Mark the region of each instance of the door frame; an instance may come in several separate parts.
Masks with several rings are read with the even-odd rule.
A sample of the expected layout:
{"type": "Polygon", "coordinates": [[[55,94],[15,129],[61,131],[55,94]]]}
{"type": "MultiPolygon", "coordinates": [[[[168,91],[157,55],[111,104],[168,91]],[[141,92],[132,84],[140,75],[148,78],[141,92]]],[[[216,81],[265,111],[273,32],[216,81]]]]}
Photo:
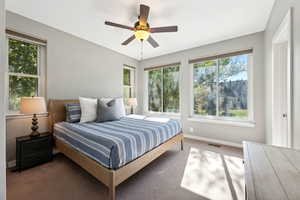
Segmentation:
{"type": "Polygon", "coordinates": [[[7,54],[5,46],[5,20],[6,16],[5,9],[5,2],[4,0],[0,0],[0,198],[1,200],[5,200],[6,198],[6,133],[5,128],[6,130],[5,122],[6,124],[5,117],[5,107],[6,103],[5,102],[6,98],[5,97],[5,68],[6,64],[7,54]]]}
{"type": "Polygon", "coordinates": [[[274,139],[274,135],[275,131],[274,132],[276,122],[275,121],[275,117],[274,113],[278,106],[279,105],[275,105],[274,101],[276,97],[275,94],[275,80],[276,82],[275,75],[276,75],[274,59],[275,55],[275,50],[277,45],[286,41],[288,45],[287,48],[287,78],[286,76],[287,86],[286,90],[287,92],[287,114],[286,112],[287,118],[287,147],[293,147],[292,140],[293,132],[292,127],[293,118],[292,120],[293,112],[292,108],[293,104],[293,79],[292,75],[293,71],[293,54],[292,50],[293,42],[292,28],[293,10],[294,9],[290,8],[281,23],[274,35],[272,39],[272,136],[271,140],[273,144],[274,139]]]}

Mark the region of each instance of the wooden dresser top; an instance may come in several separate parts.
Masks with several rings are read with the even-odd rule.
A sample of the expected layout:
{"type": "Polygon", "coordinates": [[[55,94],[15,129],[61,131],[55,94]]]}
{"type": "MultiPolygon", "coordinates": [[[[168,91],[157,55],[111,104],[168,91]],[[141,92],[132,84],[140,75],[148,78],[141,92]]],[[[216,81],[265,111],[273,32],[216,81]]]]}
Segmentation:
{"type": "Polygon", "coordinates": [[[245,178],[247,197],[248,200],[300,200],[300,151],[292,149],[278,147],[249,142],[244,142],[243,145],[245,165],[245,178]]]}

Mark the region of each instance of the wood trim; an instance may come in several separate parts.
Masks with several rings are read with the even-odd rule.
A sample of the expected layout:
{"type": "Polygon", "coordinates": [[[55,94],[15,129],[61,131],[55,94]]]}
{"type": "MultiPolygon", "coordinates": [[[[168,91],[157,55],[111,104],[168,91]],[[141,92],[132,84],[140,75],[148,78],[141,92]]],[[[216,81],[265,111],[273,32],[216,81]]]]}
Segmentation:
{"type": "Polygon", "coordinates": [[[136,70],[136,67],[125,64],[123,66],[131,69],[136,70]]]}
{"type": "Polygon", "coordinates": [[[199,58],[194,59],[190,60],[189,59],[189,64],[211,60],[215,60],[217,59],[224,58],[228,57],[241,55],[245,54],[249,54],[253,53],[253,49],[247,49],[249,50],[244,50],[232,52],[218,55],[211,56],[199,58]]]}
{"type": "Polygon", "coordinates": [[[171,148],[174,144],[183,142],[183,133],[180,133],[154,149],[143,155],[135,160],[116,170],[107,168],[98,163],[84,154],[78,151],[72,147],[68,144],[54,137],[55,145],[58,150],[76,163],[108,187],[108,192],[109,200],[116,200],[116,187],[121,183],[146,166],[157,158],[171,148]]]}
{"type": "Polygon", "coordinates": [[[18,32],[10,29],[6,29],[6,34],[17,37],[32,41],[38,43],[45,45],[47,44],[47,40],[44,40],[30,35],[18,32]]]}
{"type": "Polygon", "coordinates": [[[150,67],[146,68],[144,68],[144,71],[148,71],[161,68],[173,66],[182,64],[179,62],[175,62],[177,63],[172,63],[163,65],[150,67]]]}

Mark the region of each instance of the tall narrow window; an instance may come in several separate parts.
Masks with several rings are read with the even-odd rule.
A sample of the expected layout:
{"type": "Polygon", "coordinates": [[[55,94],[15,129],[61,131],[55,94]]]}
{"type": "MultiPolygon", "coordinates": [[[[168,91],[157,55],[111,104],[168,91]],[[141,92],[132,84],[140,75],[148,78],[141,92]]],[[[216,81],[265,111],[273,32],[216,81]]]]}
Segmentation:
{"type": "Polygon", "coordinates": [[[179,113],[179,64],[174,64],[149,70],[146,69],[148,74],[148,111],[156,112],[173,113],[179,113]]]}
{"type": "Polygon", "coordinates": [[[40,45],[12,38],[8,38],[8,93],[9,91],[8,108],[9,112],[15,112],[19,111],[20,102],[20,98],[23,97],[39,96],[40,78],[40,45]]]}
{"type": "Polygon", "coordinates": [[[252,50],[235,53],[213,57],[206,59],[201,59],[201,61],[192,63],[193,69],[193,111],[194,115],[209,116],[243,119],[249,119],[249,104],[248,100],[249,95],[248,82],[249,81],[248,72],[250,65],[250,60],[252,57],[252,50]]]}
{"type": "Polygon", "coordinates": [[[131,98],[136,97],[135,90],[136,90],[135,85],[135,75],[136,71],[134,67],[129,67],[131,66],[124,65],[123,70],[123,96],[125,101],[129,98],[131,98]]]}

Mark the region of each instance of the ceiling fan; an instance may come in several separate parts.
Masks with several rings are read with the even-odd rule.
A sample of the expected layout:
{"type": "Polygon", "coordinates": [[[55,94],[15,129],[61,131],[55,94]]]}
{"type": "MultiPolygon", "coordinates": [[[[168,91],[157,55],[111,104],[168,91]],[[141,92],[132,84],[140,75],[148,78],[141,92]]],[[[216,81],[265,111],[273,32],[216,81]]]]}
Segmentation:
{"type": "Polygon", "coordinates": [[[140,14],[138,18],[138,20],[134,25],[134,27],[132,27],[107,21],[105,21],[106,26],[107,25],[116,27],[130,30],[136,32],[132,36],[123,42],[122,45],[126,45],[128,44],[136,38],[137,39],[142,41],[146,40],[155,48],[159,46],[159,44],[151,37],[150,33],[174,32],[175,32],[179,31],[177,26],[157,27],[151,28],[147,20],[149,15],[150,7],[146,5],[142,4],[140,6],[140,14]]]}

